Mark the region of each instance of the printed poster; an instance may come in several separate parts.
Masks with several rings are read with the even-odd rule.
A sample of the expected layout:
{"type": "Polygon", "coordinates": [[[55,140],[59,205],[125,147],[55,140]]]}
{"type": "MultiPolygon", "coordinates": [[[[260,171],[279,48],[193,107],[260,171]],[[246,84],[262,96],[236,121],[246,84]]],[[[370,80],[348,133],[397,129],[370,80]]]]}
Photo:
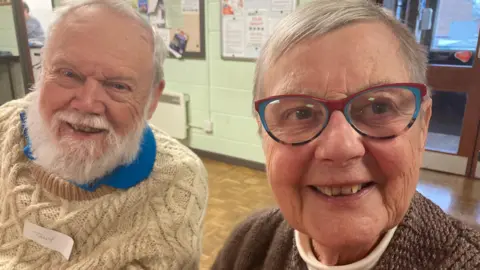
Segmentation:
{"type": "Polygon", "coordinates": [[[244,56],[245,52],[245,43],[244,39],[245,35],[245,20],[236,19],[235,17],[229,17],[224,19],[223,30],[223,52],[225,56],[232,57],[240,57],[244,56]]]}
{"type": "Polygon", "coordinates": [[[247,47],[255,48],[255,50],[260,50],[263,44],[267,41],[268,37],[267,20],[267,10],[257,10],[255,11],[249,11],[247,18],[247,47]]]}
{"type": "Polygon", "coordinates": [[[244,0],[222,0],[222,14],[225,15],[235,15],[240,14],[243,12],[244,6],[244,0]]]}
{"type": "Polygon", "coordinates": [[[182,0],[182,11],[185,13],[199,13],[200,9],[200,0],[182,0]]]}
{"type": "Polygon", "coordinates": [[[271,10],[273,11],[277,11],[290,12],[294,9],[293,8],[292,0],[271,0],[271,10]]]}

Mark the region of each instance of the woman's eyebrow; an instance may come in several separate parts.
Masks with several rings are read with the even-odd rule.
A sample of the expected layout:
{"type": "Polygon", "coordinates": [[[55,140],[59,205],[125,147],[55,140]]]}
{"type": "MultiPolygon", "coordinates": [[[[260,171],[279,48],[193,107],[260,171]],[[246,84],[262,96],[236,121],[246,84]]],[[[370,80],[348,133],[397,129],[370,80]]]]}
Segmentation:
{"type": "MultiPolygon", "coordinates": [[[[281,86],[277,88],[279,90],[274,92],[277,94],[286,95],[292,95],[296,94],[305,95],[315,96],[318,95],[318,91],[324,89],[320,89],[304,88],[303,87],[297,88],[291,86],[293,86],[291,82],[286,80],[285,81],[281,86]]],[[[393,82],[385,79],[383,80],[379,80],[375,81],[372,83],[365,84],[352,90],[348,89],[346,89],[349,95],[371,88],[372,88],[388,84],[392,84],[393,82]]]]}

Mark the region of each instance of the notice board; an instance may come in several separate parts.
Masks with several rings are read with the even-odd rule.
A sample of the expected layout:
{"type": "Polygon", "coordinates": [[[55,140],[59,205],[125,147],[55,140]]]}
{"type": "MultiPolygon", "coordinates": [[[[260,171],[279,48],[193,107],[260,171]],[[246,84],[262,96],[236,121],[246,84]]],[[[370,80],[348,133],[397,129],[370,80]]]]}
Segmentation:
{"type": "Polygon", "coordinates": [[[153,27],[159,32],[172,55],[178,58],[197,58],[204,59],[206,50],[205,45],[205,0],[138,0],[137,7],[140,11],[145,14],[153,27]]]}
{"type": "MultiPolygon", "coordinates": [[[[162,37],[171,54],[178,58],[192,58],[205,59],[206,54],[205,39],[205,0],[126,0],[131,2],[133,7],[139,10],[162,37]]],[[[60,2],[60,4],[66,0],[52,0],[54,2],[60,2]]]]}
{"type": "Polygon", "coordinates": [[[297,0],[221,0],[221,38],[222,58],[233,60],[254,60],[258,58],[261,48],[268,39],[278,23],[283,18],[294,11],[297,5],[297,0]]]}

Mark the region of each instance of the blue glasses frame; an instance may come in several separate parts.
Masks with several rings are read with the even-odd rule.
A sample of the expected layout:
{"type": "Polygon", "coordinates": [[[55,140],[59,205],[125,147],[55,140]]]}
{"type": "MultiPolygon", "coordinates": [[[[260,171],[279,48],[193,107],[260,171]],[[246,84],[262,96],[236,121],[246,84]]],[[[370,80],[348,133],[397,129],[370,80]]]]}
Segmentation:
{"type": "Polygon", "coordinates": [[[328,124],[330,116],[333,111],[342,111],[347,121],[357,132],[363,136],[375,139],[393,139],[412,127],[418,117],[423,99],[427,93],[427,87],[425,84],[415,83],[396,83],[394,84],[385,84],[365,89],[343,99],[337,100],[328,100],[306,95],[277,95],[255,101],[255,108],[260,118],[263,127],[272,139],[281,144],[297,146],[306,144],[318,137],[328,124]],[[402,88],[411,91],[415,97],[415,111],[411,120],[404,130],[397,134],[385,137],[377,137],[366,134],[353,125],[352,121],[347,111],[347,109],[352,101],[358,96],[368,92],[378,90],[384,88],[390,88],[388,87],[402,88]],[[265,118],[265,109],[270,103],[282,98],[308,98],[322,103],[328,110],[327,121],[325,121],[324,125],[319,132],[309,139],[301,142],[289,143],[283,141],[276,137],[270,130],[265,118]]]}

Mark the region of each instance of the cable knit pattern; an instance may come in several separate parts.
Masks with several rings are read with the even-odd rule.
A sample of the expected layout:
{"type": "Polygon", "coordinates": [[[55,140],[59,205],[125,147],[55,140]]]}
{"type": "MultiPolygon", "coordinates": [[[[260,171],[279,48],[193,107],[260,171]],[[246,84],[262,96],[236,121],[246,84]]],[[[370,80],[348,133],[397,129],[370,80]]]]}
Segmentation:
{"type": "MultiPolygon", "coordinates": [[[[389,245],[376,265],[373,269],[398,270],[412,269],[425,270],[457,269],[468,270],[480,270],[480,232],[474,230],[445,214],[439,207],[419,193],[416,193],[407,214],[399,225],[389,245]]],[[[294,231],[284,219],[279,209],[271,209],[254,214],[236,228],[219,254],[212,268],[214,270],[271,270],[307,270],[307,266],[300,256],[294,240],[294,231]]]]}
{"type": "Polygon", "coordinates": [[[25,157],[23,151],[25,141],[22,135],[19,113],[29,105],[28,97],[10,102],[0,107],[0,269],[154,269],[197,269],[201,252],[201,236],[208,192],[206,171],[200,159],[187,148],[161,131],[152,127],[157,143],[157,154],[154,168],[150,177],[136,186],[127,190],[119,190],[108,187],[101,187],[94,192],[87,192],[57,177],[46,172],[25,157]],[[43,227],[68,235],[74,239],[74,245],[69,262],[61,254],[43,247],[23,237],[23,227],[26,220],[43,227]]]}

